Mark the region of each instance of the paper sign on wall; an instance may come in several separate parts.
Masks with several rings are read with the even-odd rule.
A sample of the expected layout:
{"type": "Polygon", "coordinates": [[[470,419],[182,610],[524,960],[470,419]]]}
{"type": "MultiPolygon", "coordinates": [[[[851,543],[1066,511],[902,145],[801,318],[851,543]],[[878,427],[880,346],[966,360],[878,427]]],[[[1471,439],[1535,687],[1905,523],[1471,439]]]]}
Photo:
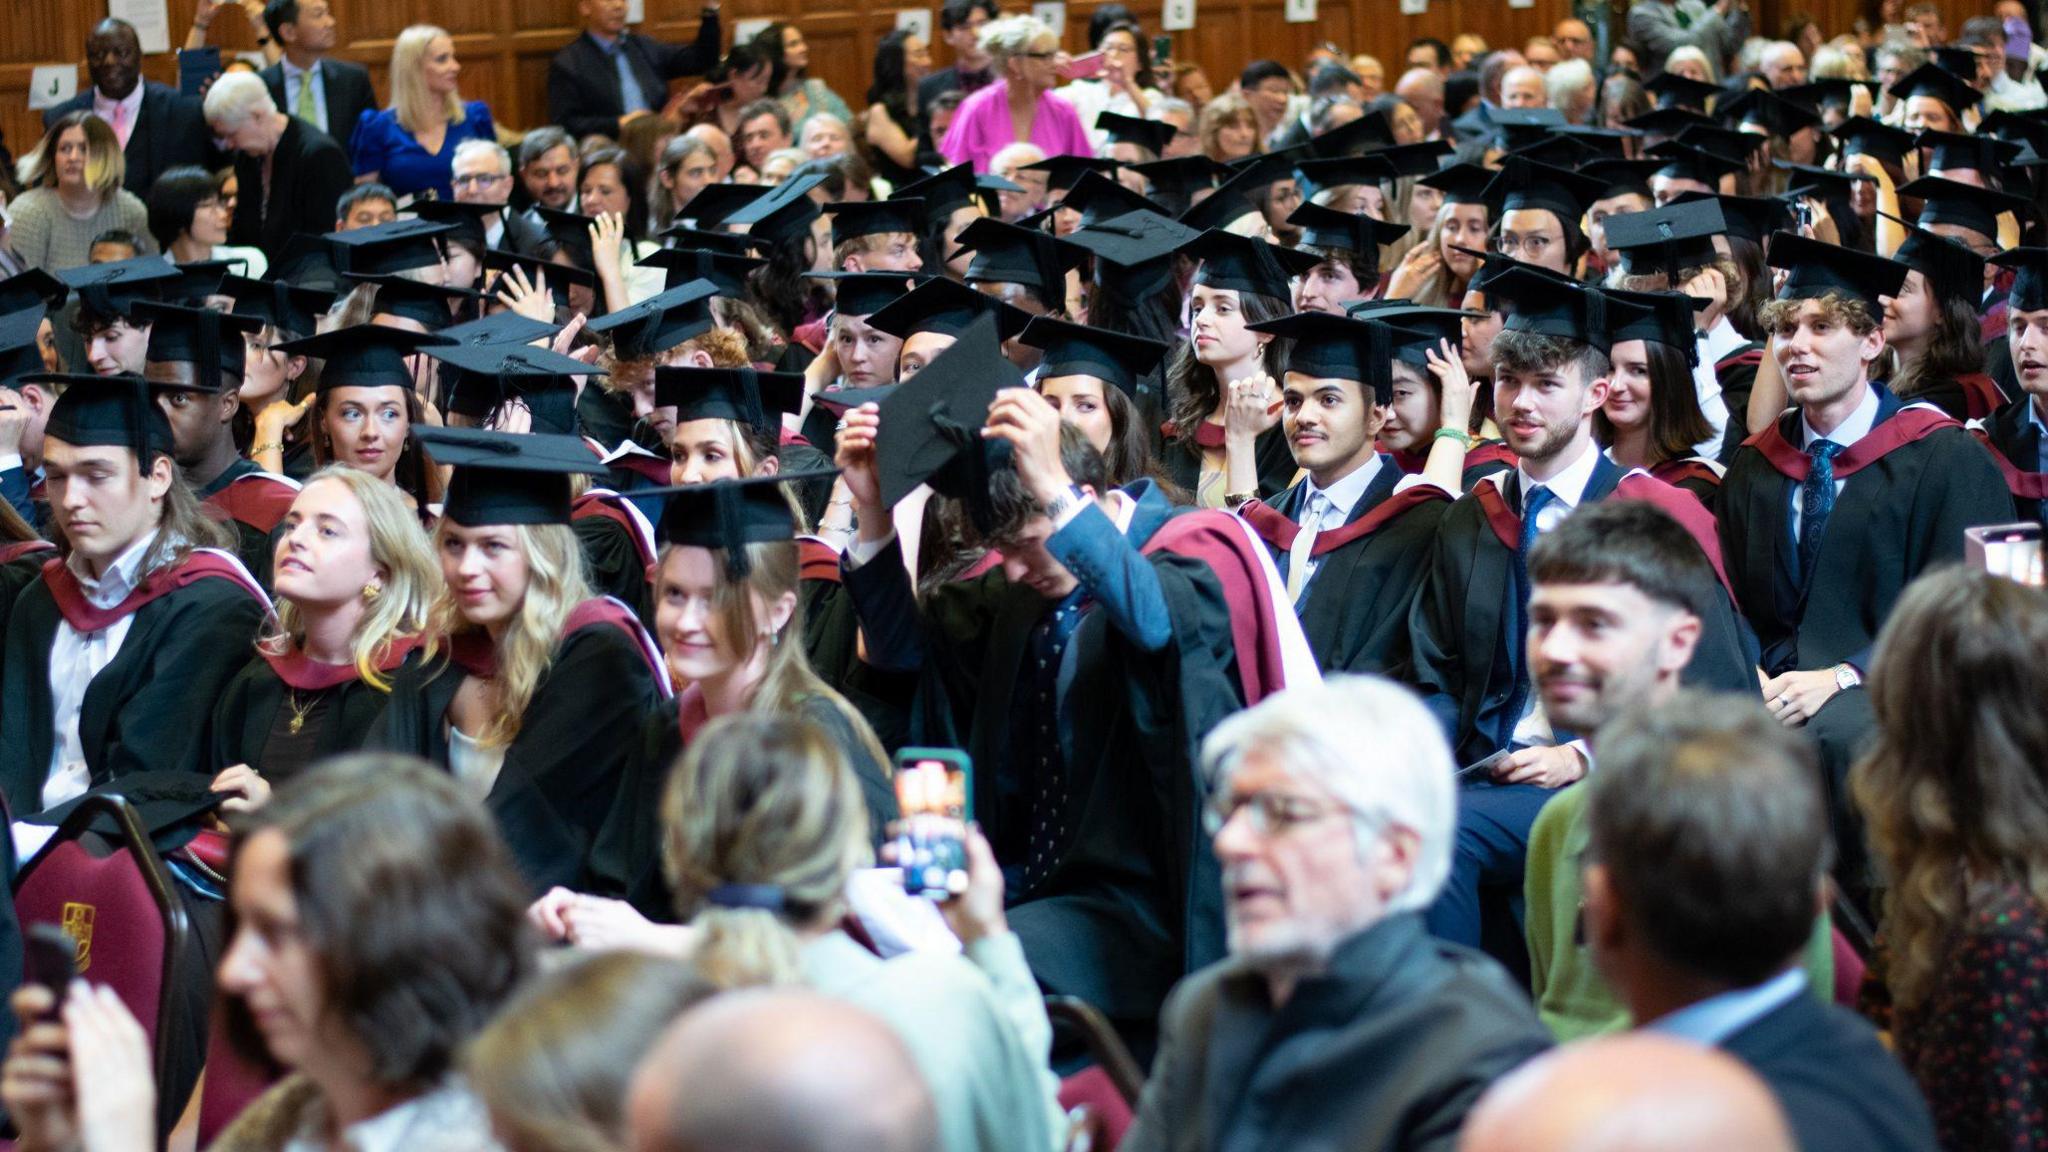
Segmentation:
{"type": "Polygon", "coordinates": [[[166,0],[108,0],[108,17],[124,20],[134,27],[139,38],[141,51],[146,54],[170,52],[169,19],[166,0]]]}
{"type": "Polygon", "coordinates": [[[645,0],[628,0],[626,22],[630,25],[639,24],[645,20],[645,0]]]}
{"type": "Polygon", "coordinates": [[[1184,31],[1193,29],[1195,24],[1195,0],[1165,0],[1162,10],[1161,26],[1164,31],[1184,31]]]}
{"type": "Polygon", "coordinates": [[[907,29],[911,31],[929,44],[932,37],[932,10],[927,8],[897,10],[895,20],[895,27],[899,30],[907,29]]]}
{"type": "Polygon", "coordinates": [[[1317,19],[1317,0],[1286,0],[1284,11],[1285,21],[1291,23],[1311,23],[1317,19]]]}
{"type": "Polygon", "coordinates": [[[1508,7],[1512,9],[1525,9],[1534,7],[1536,0],[1508,0],[1508,7]]]}
{"type": "Polygon", "coordinates": [[[1032,15],[1051,28],[1056,37],[1063,37],[1066,19],[1066,5],[1063,0],[1043,0],[1032,5],[1032,15]]]}
{"type": "Polygon", "coordinates": [[[28,106],[31,110],[49,109],[72,99],[78,92],[78,68],[74,65],[45,65],[33,67],[29,91],[28,106]]]}
{"type": "Polygon", "coordinates": [[[1405,15],[1419,15],[1426,14],[1428,6],[1428,0],[1400,0],[1400,12],[1405,15]]]}
{"type": "Polygon", "coordinates": [[[761,31],[767,28],[773,21],[763,18],[737,21],[733,27],[733,43],[738,44],[750,41],[761,31]]]}

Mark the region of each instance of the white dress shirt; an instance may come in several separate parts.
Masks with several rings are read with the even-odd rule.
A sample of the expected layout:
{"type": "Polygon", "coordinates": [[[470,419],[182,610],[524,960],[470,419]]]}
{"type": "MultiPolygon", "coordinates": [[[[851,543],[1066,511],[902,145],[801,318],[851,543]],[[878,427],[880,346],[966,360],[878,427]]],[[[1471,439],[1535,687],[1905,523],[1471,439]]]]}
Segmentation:
{"type": "MultiPolygon", "coordinates": [[[[1353,512],[1382,467],[1379,455],[1375,452],[1369,455],[1365,463],[1334,483],[1329,489],[1318,489],[1312,477],[1304,479],[1304,499],[1298,522],[1305,531],[1323,531],[1343,526],[1350,521],[1353,512]]],[[[1312,557],[1303,557],[1303,573],[1299,582],[1303,587],[1319,566],[1319,560],[1312,557]]]]}
{"type": "Polygon", "coordinates": [[[1530,493],[1536,486],[1544,487],[1554,498],[1537,513],[1537,529],[1540,534],[1552,530],[1582,502],[1585,490],[1601,457],[1598,446],[1589,438],[1582,447],[1579,457],[1547,481],[1539,481],[1532,478],[1523,465],[1517,467],[1522,507],[1526,509],[1530,493]]]}
{"type": "MultiPolygon", "coordinates": [[[[79,726],[84,697],[93,679],[116,658],[135,619],[131,613],[100,631],[81,634],[61,617],[50,649],[49,670],[54,730],[50,763],[41,798],[41,808],[48,809],[84,794],[91,786],[91,772],[85,758],[79,726]]],[[[140,566],[159,535],[153,531],[129,547],[108,566],[106,574],[96,580],[76,553],[65,560],[91,606],[102,609],[112,608],[132,593],[144,575],[140,566]]]]}
{"type": "MultiPolygon", "coordinates": [[[[1876,389],[1867,388],[1864,400],[1839,427],[1827,434],[1825,438],[1841,446],[1845,450],[1870,433],[1876,421],[1880,405],[1876,389]]],[[[1791,531],[1795,541],[1800,539],[1803,515],[1803,484],[1794,484],[1789,494],[1791,531]]],[[[1804,452],[1815,440],[1823,438],[1808,426],[1802,414],[1801,421],[1802,435],[1800,447],[1804,452]]],[[[1847,481],[1838,477],[1834,483],[1837,498],[1847,481]]]]}

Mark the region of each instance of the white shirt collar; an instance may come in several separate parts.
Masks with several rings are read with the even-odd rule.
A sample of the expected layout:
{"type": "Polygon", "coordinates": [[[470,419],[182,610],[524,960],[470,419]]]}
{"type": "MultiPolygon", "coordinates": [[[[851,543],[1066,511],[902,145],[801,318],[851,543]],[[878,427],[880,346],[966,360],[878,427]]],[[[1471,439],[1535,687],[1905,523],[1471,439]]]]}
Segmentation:
{"type": "Polygon", "coordinates": [[[132,544],[108,566],[105,575],[98,578],[92,576],[83,559],[75,552],[66,558],[66,565],[78,579],[82,590],[95,607],[103,609],[112,608],[126,598],[140,582],[142,562],[161,531],[153,530],[132,544]]]}
{"type": "Polygon", "coordinates": [[[95,112],[103,109],[110,110],[116,107],[124,108],[131,114],[129,118],[133,122],[133,114],[139,110],[146,89],[146,81],[138,80],[133,90],[125,97],[117,101],[106,96],[95,87],[93,91],[95,112]]]}
{"type": "MultiPolygon", "coordinates": [[[[1826,438],[1846,449],[1867,435],[1874,426],[1881,405],[1876,389],[1867,387],[1864,399],[1841,425],[1827,434],[1826,438]]],[[[1801,446],[1804,450],[1820,437],[1808,425],[1802,413],[1801,422],[1802,434],[1801,446]]]]}
{"type": "Polygon", "coordinates": [[[1304,513],[1308,506],[1307,500],[1320,493],[1332,505],[1336,525],[1348,522],[1354,510],[1377,475],[1381,465],[1379,456],[1376,452],[1369,455],[1366,462],[1337,481],[1327,489],[1318,488],[1312,477],[1305,479],[1306,491],[1303,507],[1304,513]]]}
{"type": "Polygon", "coordinates": [[[2024,407],[2029,422],[2035,427],[2044,431],[2048,431],[2048,421],[2044,421],[2037,406],[2033,401],[2032,397],[2027,397],[2024,407]]]}
{"type": "Polygon", "coordinates": [[[1723,316],[1707,331],[1698,335],[1702,363],[1716,364],[1734,350],[1749,343],[1734,327],[1727,317],[1723,316]]]}
{"type": "Polygon", "coordinates": [[[1517,470],[1522,497],[1526,504],[1528,494],[1539,485],[1547,490],[1567,507],[1576,509],[1581,500],[1601,457],[1597,444],[1588,437],[1577,460],[1547,481],[1538,481],[1532,478],[1523,466],[1518,465],[1517,470]]]}

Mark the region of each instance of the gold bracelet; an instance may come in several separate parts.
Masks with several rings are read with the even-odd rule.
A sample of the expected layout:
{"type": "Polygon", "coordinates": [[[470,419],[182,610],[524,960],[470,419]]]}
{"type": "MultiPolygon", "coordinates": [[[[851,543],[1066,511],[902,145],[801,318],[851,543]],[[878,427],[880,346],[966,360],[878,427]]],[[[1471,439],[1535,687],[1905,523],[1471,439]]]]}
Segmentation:
{"type": "Polygon", "coordinates": [[[250,452],[252,457],[266,452],[274,450],[282,453],[285,447],[282,442],[278,442],[252,446],[250,452]]]}
{"type": "Polygon", "coordinates": [[[1225,495],[1224,500],[1226,507],[1234,509],[1259,498],[1257,490],[1247,492],[1231,493],[1225,495]]]}

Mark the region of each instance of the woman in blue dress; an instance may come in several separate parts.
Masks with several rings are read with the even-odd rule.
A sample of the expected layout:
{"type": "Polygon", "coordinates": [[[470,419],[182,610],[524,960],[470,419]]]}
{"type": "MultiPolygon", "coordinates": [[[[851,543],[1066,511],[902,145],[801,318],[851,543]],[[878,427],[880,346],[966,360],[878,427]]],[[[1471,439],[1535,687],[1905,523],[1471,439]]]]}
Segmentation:
{"type": "Polygon", "coordinates": [[[433,189],[442,200],[452,199],[452,162],[457,147],[468,139],[496,140],[490,108],[481,101],[464,102],[458,93],[460,66],[451,37],[442,27],[416,24],[402,31],[394,45],[390,69],[392,106],[363,113],[354,137],[353,167],[359,183],[377,180],[402,197],[433,189]]]}

